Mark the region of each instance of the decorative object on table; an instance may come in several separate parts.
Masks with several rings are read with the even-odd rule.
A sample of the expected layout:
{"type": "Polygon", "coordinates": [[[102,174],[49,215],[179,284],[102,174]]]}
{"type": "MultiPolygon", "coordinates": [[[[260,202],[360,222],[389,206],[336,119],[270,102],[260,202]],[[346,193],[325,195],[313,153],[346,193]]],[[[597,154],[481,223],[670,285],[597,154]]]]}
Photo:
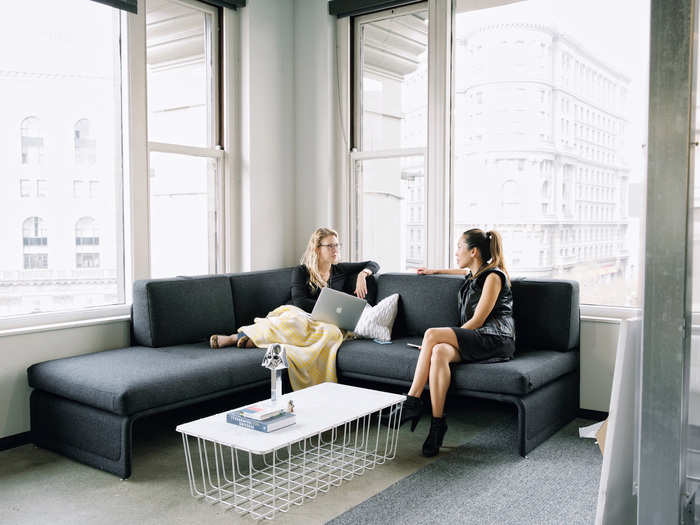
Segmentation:
{"type": "Polygon", "coordinates": [[[276,415],[262,420],[258,420],[247,417],[243,409],[231,411],[226,414],[226,419],[228,423],[232,424],[253,430],[264,432],[270,432],[292,425],[296,423],[296,415],[285,411],[282,411],[276,415]]]}
{"type": "Polygon", "coordinates": [[[288,402],[287,412],[290,413],[294,413],[294,405],[293,400],[290,399],[288,402]]]}
{"type": "Polygon", "coordinates": [[[271,394],[270,401],[274,406],[280,398],[282,394],[282,385],[281,378],[282,370],[288,368],[288,363],[285,346],[280,344],[275,343],[268,346],[268,347],[262,362],[262,366],[268,368],[271,372],[271,394]]]}
{"type": "Polygon", "coordinates": [[[379,340],[383,342],[391,342],[391,333],[398,310],[399,293],[395,293],[385,298],[373,307],[367,304],[354,330],[355,334],[361,337],[379,340]]]}

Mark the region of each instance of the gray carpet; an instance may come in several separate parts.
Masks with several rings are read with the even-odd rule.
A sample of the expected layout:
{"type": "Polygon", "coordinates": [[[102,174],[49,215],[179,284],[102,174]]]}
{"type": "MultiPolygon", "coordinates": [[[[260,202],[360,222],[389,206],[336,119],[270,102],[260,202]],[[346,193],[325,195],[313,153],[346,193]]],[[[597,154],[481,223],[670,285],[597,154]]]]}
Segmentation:
{"type": "Polygon", "coordinates": [[[400,481],[329,522],[334,525],[379,523],[386,524],[515,524],[589,524],[594,522],[602,457],[594,440],[578,438],[578,427],[591,423],[584,420],[575,420],[529,454],[526,460],[514,452],[515,430],[511,416],[504,414],[502,419],[438,460],[400,481]]]}

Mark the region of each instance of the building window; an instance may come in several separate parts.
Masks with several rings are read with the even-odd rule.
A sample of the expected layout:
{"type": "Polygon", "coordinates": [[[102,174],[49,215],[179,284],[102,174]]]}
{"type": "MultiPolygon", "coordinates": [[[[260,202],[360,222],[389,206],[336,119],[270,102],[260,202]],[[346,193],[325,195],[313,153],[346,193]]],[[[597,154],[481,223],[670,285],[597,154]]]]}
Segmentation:
{"type": "Polygon", "coordinates": [[[76,253],[76,268],[99,268],[100,264],[100,257],[99,253],[76,253]]]}
{"type": "Polygon", "coordinates": [[[76,225],[75,232],[76,246],[94,246],[99,245],[99,235],[95,220],[90,217],[84,217],[79,219],[76,225]]]}
{"type": "Polygon", "coordinates": [[[36,217],[30,217],[23,221],[22,230],[24,257],[23,269],[44,269],[48,268],[48,256],[47,249],[48,245],[47,232],[43,219],[36,217]]]}
{"type": "Polygon", "coordinates": [[[44,140],[40,126],[40,119],[34,116],[31,116],[24,119],[21,123],[21,164],[26,165],[36,165],[41,164],[43,158],[44,148],[44,140]]]}
{"type": "Polygon", "coordinates": [[[96,161],[96,142],[91,133],[90,121],[87,119],[81,119],[74,125],[74,146],[75,160],[76,164],[87,165],[94,165],[96,161]]]}
{"type": "Polygon", "coordinates": [[[32,181],[27,179],[20,179],[20,196],[24,198],[26,197],[30,197],[32,194],[32,181]]]}

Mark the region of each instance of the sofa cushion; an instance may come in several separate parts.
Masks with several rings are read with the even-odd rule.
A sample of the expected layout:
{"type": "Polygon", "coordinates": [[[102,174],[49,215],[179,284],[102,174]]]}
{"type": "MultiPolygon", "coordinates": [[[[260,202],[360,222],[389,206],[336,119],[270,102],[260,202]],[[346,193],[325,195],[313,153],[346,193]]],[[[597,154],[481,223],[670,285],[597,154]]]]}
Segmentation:
{"type": "Polygon", "coordinates": [[[420,344],[422,337],[395,338],[390,344],[380,344],[370,340],[351,340],[343,342],[338,351],[336,359],[338,376],[348,375],[374,377],[402,381],[412,381],[413,376],[419,351],[406,345],[406,343],[420,344]]]}
{"type": "Polygon", "coordinates": [[[294,267],[279,269],[226,275],[230,280],[233,293],[233,301],[235,314],[238,324],[236,328],[252,324],[255,317],[264,317],[271,311],[281,305],[291,303],[291,278],[294,267]]]}
{"type": "Polygon", "coordinates": [[[579,347],[579,287],[576,281],[550,280],[513,279],[512,284],[517,351],[544,350],[569,351],[579,347]]]}
{"type": "Polygon", "coordinates": [[[212,333],[232,333],[236,328],[230,282],[225,276],[208,276],[206,277],[147,280],[136,281],[133,288],[134,292],[132,314],[134,341],[137,345],[158,347],[207,341],[212,333]]]}
{"type": "Polygon", "coordinates": [[[110,412],[122,415],[129,415],[145,410],[209,395],[269,379],[269,371],[261,366],[264,350],[258,349],[228,349],[212,350],[204,343],[193,345],[182,345],[163,348],[133,347],[88,354],[38,363],[28,368],[28,380],[31,387],[110,412]]]}
{"type": "Polygon", "coordinates": [[[511,360],[506,362],[483,364],[472,363],[454,364],[452,370],[452,382],[451,387],[459,391],[468,390],[506,394],[525,395],[562,376],[578,369],[578,352],[561,352],[545,350],[537,350],[517,355],[511,360]]]}
{"type": "MultiPolygon", "coordinates": [[[[578,352],[534,351],[517,356],[509,362],[483,364],[471,363],[460,363],[452,365],[452,376],[451,389],[477,391],[519,395],[527,394],[564,375],[578,369],[578,352]]],[[[406,347],[406,343],[420,344],[421,337],[396,339],[390,344],[383,345],[367,340],[344,341],[337,353],[337,366],[339,376],[360,377],[370,379],[395,381],[411,384],[418,355],[418,349],[406,347]]]]}
{"type": "Polygon", "coordinates": [[[394,293],[399,293],[400,297],[398,311],[393,331],[393,337],[420,336],[430,327],[458,326],[459,322],[458,301],[458,294],[463,278],[457,276],[402,274],[379,274],[378,283],[377,302],[394,293]]]}

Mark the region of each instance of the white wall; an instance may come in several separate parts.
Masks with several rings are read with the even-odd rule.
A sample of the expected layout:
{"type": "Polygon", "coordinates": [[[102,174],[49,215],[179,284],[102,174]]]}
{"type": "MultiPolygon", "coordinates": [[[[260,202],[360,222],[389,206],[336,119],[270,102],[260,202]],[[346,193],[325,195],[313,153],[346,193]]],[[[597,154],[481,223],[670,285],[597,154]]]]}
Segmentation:
{"type": "Polygon", "coordinates": [[[0,438],[28,431],[30,427],[29,420],[29,399],[30,389],[27,383],[26,370],[31,364],[57,358],[122,347],[129,345],[130,330],[128,321],[112,322],[112,323],[75,328],[37,332],[29,334],[0,337],[0,401],[0,438]]]}
{"type": "Polygon", "coordinates": [[[334,224],[334,210],[339,205],[335,201],[337,193],[336,188],[338,174],[335,173],[334,134],[337,123],[337,103],[335,58],[336,36],[336,19],[328,14],[328,4],[326,0],[296,0],[294,4],[294,40],[295,88],[294,107],[295,115],[296,181],[299,195],[304,195],[297,202],[295,247],[300,256],[312,231],[319,227],[339,228],[339,224],[334,224]]]}
{"type": "MultiPolygon", "coordinates": [[[[241,55],[242,130],[243,197],[250,205],[249,218],[242,221],[247,230],[242,237],[251,239],[250,260],[244,263],[244,269],[265,269],[291,265],[298,257],[295,236],[296,229],[294,71],[294,3],[290,0],[255,0],[239,11],[241,18],[241,55]]],[[[234,237],[230,242],[235,247],[239,241],[234,237]]]]}

